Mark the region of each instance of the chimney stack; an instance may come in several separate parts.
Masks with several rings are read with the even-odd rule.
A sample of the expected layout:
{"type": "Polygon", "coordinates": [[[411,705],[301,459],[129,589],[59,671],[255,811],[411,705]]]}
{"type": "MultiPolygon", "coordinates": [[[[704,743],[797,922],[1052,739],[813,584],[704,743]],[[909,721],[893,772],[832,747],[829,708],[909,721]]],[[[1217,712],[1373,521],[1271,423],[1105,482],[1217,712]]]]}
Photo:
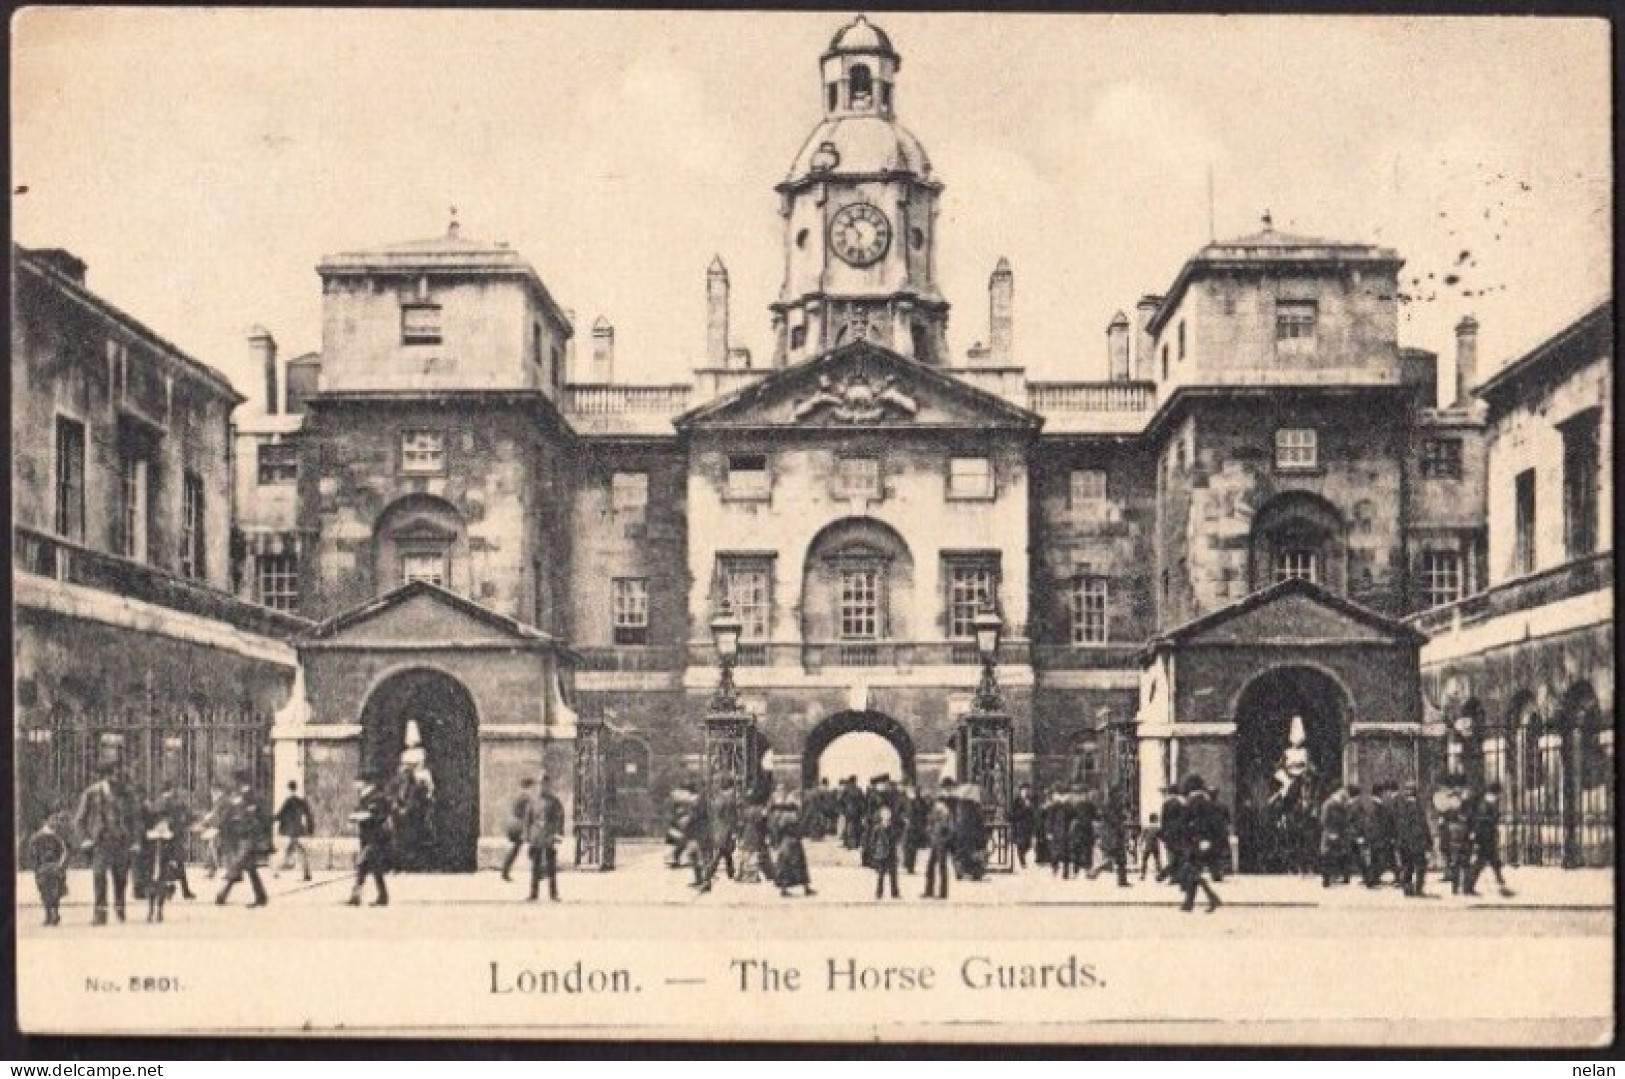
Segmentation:
{"type": "Polygon", "coordinates": [[[729,303],[730,287],[728,273],[719,255],[714,258],[707,271],[706,285],[707,307],[707,366],[720,369],[729,367],[732,355],[729,345],[729,303]]]}
{"type": "Polygon", "coordinates": [[[1478,323],[1473,316],[1467,315],[1457,325],[1455,330],[1457,341],[1456,374],[1456,405],[1463,406],[1470,402],[1471,392],[1477,381],[1477,343],[1478,323]]]}
{"type": "Polygon", "coordinates": [[[1155,377],[1154,339],[1149,329],[1150,323],[1162,305],[1163,296],[1147,293],[1136,303],[1136,328],[1133,367],[1133,379],[1141,381],[1153,381],[1155,377]]]}
{"type": "Polygon", "coordinates": [[[1114,382],[1128,381],[1130,377],[1130,323],[1125,313],[1118,310],[1107,327],[1108,361],[1109,379],[1114,382]]]}
{"type": "Polygon", "coordinates": [[[87,266],[85,262],[66,249],[55,248],[35,249],[29,253],[59,274],[80,285],[84,285],[86,281],[87,266]]]}
{"type": "Polygon", "coordinates": [[[988,365],[995,367],[1013,367],[1013,273],[1006,258],[1001,257],[990,277],[989,286],[990,315],[989,320],[988,365]]]}
{"type": "Polygon", "coordinates": [[[263,327],[257,325],[251,328],[248,337],[250,360],[263,371],[265,382],[265,406],[267,415],[277,415],[280,409],[277,362],[277,347],[274,337],[263,327]]]}
{"type": "Polygon", "coordinates": [[[592,326],[593,351],[589,382],[605,384],[613,382],[615,335],[613,327],[606,317],[600,316],[592,326]]]}
{"type": "Polygon", "coordinates": [[[579,335],[576,320],[576,313],[574,309],[568,308],[563,311],[566,320],[572,328],[564,343],[565,357],[565,370],[567,380],[574,383],[585,381],[577,364],[576,340],[579,335]]]}

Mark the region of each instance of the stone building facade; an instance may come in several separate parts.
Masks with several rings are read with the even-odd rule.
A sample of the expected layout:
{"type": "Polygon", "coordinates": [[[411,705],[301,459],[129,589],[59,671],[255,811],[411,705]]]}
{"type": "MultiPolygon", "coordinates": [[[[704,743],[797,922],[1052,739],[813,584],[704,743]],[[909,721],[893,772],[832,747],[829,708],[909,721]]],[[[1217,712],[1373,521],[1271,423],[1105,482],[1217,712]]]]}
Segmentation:
{"type": "MultiPolygon", "coordinates": [[[[881,739],[897,772],[928,786],[970,767],[964,723],[980,673],[974,617],[993,610],[1002,623],[997,672],[1010,727],[1008,778],[1121,792],[1149,814],[1166,784],[1199,772],[1242,817],[1256,809],[1299,718],[1322,781],[1429,781],[1464,763],[1450,717],[1472,696],[1487,717],[1513,707],[1496,695],[1524,669],[1469,633],[1479,597],[1520,590],[1495,524],[1517,516],[1510,447],[1544,461],[1533,389],[1577,414],[1605,400],[1612,343],[1586,337],[1590,367],[1559,377],[1557,360],[1520,360],[1475,396],[1477,325],[1457,329],[1457,390],[1437,400],[1438,356],[1399,344],[1398,252],[1263,230],[1194,252],[1163,294],[1145,296],[1106,327],[1107,380],[1030,380],[1016,341],[1015,270],[1002,258],[989,275],[986,343],[951,356],[936,268],[941,177],[899,118],[900,55],[882,30],[861,19],[840,31],[820,58],[819,121],[777,190],[785,231],[785,280],[768,314],[775,350],[762,366],[733,341],[728,272],[719,257],[706,268],[706,354],[690,371],[659,385],[616,381],[614,325],[598,316],[585,340],[518,252],[458,234],[322,259],[323,350],[283,362],[265,330],[249,339],[266,391],[239,410],[234,435],[237,528],[231,567],[209,563],[242,600],[311,620],[296,642],[299,676],[271,734],[277,774],[310,786],[324,834],[342,834],[348,781],[418,752],[451,806],[439,866],[466,869],[499,848],[504,807],[519,775],[547,771],[590,836],[657,834],[668,792],[706,773],[706,718],[719,677],[711,623],[725,605],[742,624],[734,681],[754,728],[755,765],[792,790],[829,778],[831,749],[850,735],[881,739]]],[[[1612,745],[1611,617],[1597,617],[1561,649],[1539,714],[1584,681],[1597,705],[1555,758],[1550,733],[1529,742],[1539,776],[1589,775],[1612,745]]],[[[1522,557],[1544,572],[1559,563],[1548,517],[1522,557]]],[[[1607,412],[1597,422],[1596,498],[1607,507],[1607,412]]],[[[1584,779],[1562,779],[1566,808],[1592,795],[1584,779]]],[[[1605,590],[1595,553],[1570,561],[1605,590]]],[[[1540,474],[1543,493],[1584,485],[1540,474]]],[[[1517,755],[1485,740],[1486,763],[1517,755]]],[[[1606,508],[1591,545],[1608,550],[1606,508]]]]}
{"type": "Polygon", "coordinates": [[[1613,304],[1605,300],[1477,387],[1487,413],[1488,586],[1454,603],[1437,606],[1411,620],[1431,638],[1420,658],[1431,718],[1444,732],[1447,767],[1506,788],[1503,846],[1509,858],[1528,864],[1612,864],[1614,845],[1615,714],[1614,567],[1612,548],[1612,454],[1613,304]]]}
{"type": "Polygon", "coordinates": [[[123,760],[145,790],[172,782],[206,805],[210,787],[241,767],[269,778],[268,733],[274,711],[284,705],[298,665],[291,641],[311,628],[304,620],[238,601],[231,593],[232,478],[229,469],[230,416],[242,399],[225,378],[87,289],[85,264],[66,251],[14,249],[11,390],[15,722],[18,832],[25,836],[50,812],[71,807],[99,761],[123,760]]]}

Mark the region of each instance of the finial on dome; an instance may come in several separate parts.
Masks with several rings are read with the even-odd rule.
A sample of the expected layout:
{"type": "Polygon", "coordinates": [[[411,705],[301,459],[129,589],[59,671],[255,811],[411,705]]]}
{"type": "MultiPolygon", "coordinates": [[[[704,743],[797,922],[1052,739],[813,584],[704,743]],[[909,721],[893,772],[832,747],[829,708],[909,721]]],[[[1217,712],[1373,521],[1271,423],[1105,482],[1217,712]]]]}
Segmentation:
{"type": "Polygon", "coordinates": [[[450,208],[450,219],[447,230],[448,237],[455,238],[459,235],[460,225],[457,217],[458,209],[454,204],[450,208]]]}
{"type": "Polygon", "coordinates": [[[1263,212],[1261,220],[1262,222],[1263,231],[1268,232],[1273,230],[1273,220],[1270,210],[1266,208],[1263,212]]]}

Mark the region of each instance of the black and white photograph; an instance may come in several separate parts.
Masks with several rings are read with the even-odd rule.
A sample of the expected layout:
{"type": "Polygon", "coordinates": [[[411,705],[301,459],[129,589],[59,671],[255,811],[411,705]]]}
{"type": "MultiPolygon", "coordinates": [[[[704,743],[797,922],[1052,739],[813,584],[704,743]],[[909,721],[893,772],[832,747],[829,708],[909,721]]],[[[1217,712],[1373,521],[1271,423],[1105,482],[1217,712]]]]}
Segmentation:
{"type": "Polygon", "coordinates": [[[11,507],[17,1023],[24,1034],[1156,1045],[1597,1048],[1616,1031],[1612,26],[1602,17],[35,7],[11,21],[11,507]]]}

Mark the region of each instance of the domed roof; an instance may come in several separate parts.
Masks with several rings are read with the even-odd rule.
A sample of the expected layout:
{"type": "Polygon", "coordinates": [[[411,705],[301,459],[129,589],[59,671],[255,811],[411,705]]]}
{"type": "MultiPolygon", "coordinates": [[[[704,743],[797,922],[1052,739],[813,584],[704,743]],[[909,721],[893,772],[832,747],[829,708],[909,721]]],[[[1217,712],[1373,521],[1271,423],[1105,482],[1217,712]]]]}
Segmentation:
{"type": "Polygon", "coordinates": [[[839,30],[832,39],[828,50],[830,54],[848,52],[879,53],[896,57],[890,38],[883,30],[869,23],[861,14],[855,21],[839,30]]]}
{"type": "Polygon", "coordinates": [[[920,141],[897,122],[874,115],[829,117],[815,129],[798,155],[787,179],[793,182],[818,173],[847,174],[869,174],[889,172],[909,172],[923,179],[931,178],[932,165],[920,141]]]}

